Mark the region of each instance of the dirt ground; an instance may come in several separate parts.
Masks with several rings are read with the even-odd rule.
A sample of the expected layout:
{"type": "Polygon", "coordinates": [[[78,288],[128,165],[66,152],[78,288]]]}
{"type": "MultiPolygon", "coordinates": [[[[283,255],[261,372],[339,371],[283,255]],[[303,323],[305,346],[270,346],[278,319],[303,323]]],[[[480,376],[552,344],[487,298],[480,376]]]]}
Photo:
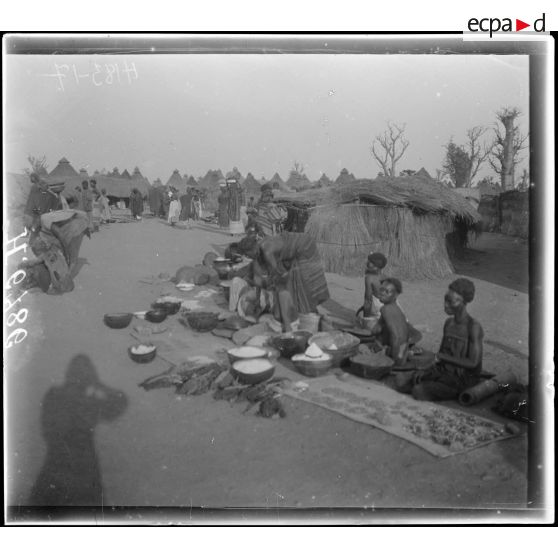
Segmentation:
{"type": "MultiPolygon", "coordinates": [[[[415,508],[525,508],[527,443],[524,425],[520,437],[497,442],[457,456],[440,459],[397,437],[317,407],[286,397],[286,419],[270,420],[242,414],[240,408],[207,396],[177,397],[170,388],[145,392],[138,383],[168,367],[159,357],[145,366],[132,362],[125,351],[132,341],[125,330],[116,332],[103,325],[103,314],[110,311],[138,311],[147,309],[158,293],[157,288],[138,281],[143,277],[198,263],[207,251],[226,246],[231,237],[209,227],[186,230],[172,228],[155,218],[136,223],[112,224],[84,241],[81,254],[83,262],[74,291],[59,297],[31,291],[27,296],[29,338],[9,352],[6,371],[8,487],[8,505],[45,505],[43,482],[59,493],[58,481],[64,485],[64,504],[118,506],[266,507],[315,508],[336,507],[415,508]],[[46,404],[47,390],[64,384],[69,367],[77,362],[91,371],[118,401],[103,421],[99,409],[85,409],[68,385],[58,402],[46,404]],[[62,448],[49,447],[49,429],[74,427],[79,434],[62,448]]],[[[469,312],[482,323],[485,333],[485,370],[492,372],[512,369],[526,382],[528,349],[527,246],[514,239],[488,233],[480,238],[460,271],[474,279],[478,291],[469,312]]],[[[401,303],[410,320],[424,332],[423,347],[437,349],[444,320],[443,295],[452,277],[439,280],[405,283],[401,303]]],[[[341,304],[357,309],[363,296],[362,279],[327,274],[332,297],[341,304]]],[[[184,334],[193,354],[212,354],[216,349],[230,344],[209,334],[194,334],[185,329],[184,334]]],[[[491,414],[489,399],[481,412],[491,414]]]]}

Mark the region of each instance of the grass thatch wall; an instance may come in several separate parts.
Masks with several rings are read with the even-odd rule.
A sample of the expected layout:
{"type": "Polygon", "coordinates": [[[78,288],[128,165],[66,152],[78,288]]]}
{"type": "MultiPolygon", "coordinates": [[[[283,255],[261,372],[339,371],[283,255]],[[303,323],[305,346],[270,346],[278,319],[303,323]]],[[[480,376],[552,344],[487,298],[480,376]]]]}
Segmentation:
{"type": "Polygon", "coordinates": [[[417,214],[407,208],[369,205],[346,204],[335,207],[318,207],[311,211],[305,230],[316,240],[326,271],[355,276],[363,274],[367,255],[371,252],[377,251],[385,254],[388,260],[385,272],[403,279],[419,279],[443,277],[453,272],[446,245],[446,236],[453,231],[453,221],[450,217],[437,214],[417,214]]]}
{"type": "Polygon", "coordinates": [[[470,203],[457,193],[427,176],[412,175],[407,177],[384,178],[373,180],[356,180],[349,184],[341,185],[284,196],[277,202],[300,214],[300,219],[290,219],[291,223],[302,223],[307,212],[309,216],[304,229],[316,239],[326,270],[351,275],[359,275],[363,273],[366,257],[371,251],[381,251],[387,256],[389,263],[386,271],[403,279],[435,278],[446,276],[454,271],[448,251],[457,256],[466,244],[469,232],[476,231],[476,223],[480,222],[481,216],[470,203]]]}

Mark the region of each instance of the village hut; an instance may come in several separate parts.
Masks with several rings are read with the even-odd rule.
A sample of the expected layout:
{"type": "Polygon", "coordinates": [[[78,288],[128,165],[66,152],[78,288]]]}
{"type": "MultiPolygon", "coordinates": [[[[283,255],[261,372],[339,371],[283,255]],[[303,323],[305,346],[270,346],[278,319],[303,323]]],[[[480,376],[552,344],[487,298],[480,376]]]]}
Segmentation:
{"type": "Polygon", "coordinates": [[[349,184],[355,181],[356,180],[353,174],[349,172],[346,168],[343,168],[340,172],[339,176],[336,178],[335,183],[337,185],[344,185],[349,184]]]}
{"type": "Polygon", "coordinates": [[[250,197],[254,197],[256,202],[259,200],[261,192],[262,185],[257,181],[253,175],[249,172],[246,177],[246,178],[242,184],[243,189],[244,189],[247,201],[250,197]]]}
{"type": "Polygon", "coordinates": [[[414,172],[414,176],[425,179],[430,180],[432,179],[432,177],[424,167],[421,167],[421,169],[415,173],[414,172]]]}
{"type": "Polygon", "coordinates": [[[198,183],[193,175],[191,175],[187,180],[186,182],[187,186],[191,186],[195,187],[198,186],[198,183]]]}
{"type": "Polygon", "coordinates": [[[68,160],[64,156],[59,161],[56,167],[50,172],[48,176],[53,178],[66,177],[77,177],[78,173],[72,166],[68,160]]]}
{"type": "Polygon", "coordinates": [[[143,176],[138,166],[136,166],[133,171],[133,173],[132,177],[137,179],[139,178],[143,178],[143,176]]]}
{"type": "Polygon", "coordinates": [[[462,197],[431,179],[415,176],[393,178],[378,178],[374,180],[359,180],[327,190],[312,190],[278,199],[289,211],[287,226],[295,224],[315,239],[326,270],[349,275],[360,275],[369,252],[383,252],[389,260],[385,273],[404,279],[442,278],[454,272],[451,257],[460,253],[467,242],[469,232],[476,231],[475,226],[481,220],[478,212],[462,197]],[[308,217],[306,223],[302,223],[304,214],[308,217]]]}
{"type": "Polygon", "coordinates": [[[244,178],[240,172],[237,167],[232,167],[234,168],[230,171],[226,173],[226,179],[236,179],[241,185],[244,180],[244,178]]]}
{"type": "Polygon", "coordinates": [[[121,178],[130,180],[132,177],[129,172],[128,172],[126,168],[122,173],[121,176],[121,178]]]}
{"type": "Polygon", "coordinates": [[[329,187],[333,185],[333,181],[324,173],[322,173],[322,174],[318,180],[319,186],[320,187],[329,187]]]}
{"type": "Polygon", "coordinates": [[[269,182],[274,190],[277,190],[286,192],[290,191],[290,188],[277,172],[276,172],[270,180],[269,182]]]}
{"type": "Polygon", "coordinates": [[[312,183],[305,174],[302,174],[292,169],[286,183],[291,190],[300,191],[312,188],[312,183]]]}
{"type": "Polygon", "coordinates": [[[169,178],[166,183],[166,186],[176,188],[174,189],[180,190],[185,189],[185,184],[182,177],[179,172],[178,169],[175,169],[172,174],[169,178]]]}
{"type": "Polygon", "coordinates": [[[217,201],[220,191],[219,181],[226,179],[220,169],[214,170],[209,169],[202,179],[198,183],[198,188],[201,192],[203,197],[204,209],[207,211],[213,212],[217,210],[218,205],[217,201]]]}

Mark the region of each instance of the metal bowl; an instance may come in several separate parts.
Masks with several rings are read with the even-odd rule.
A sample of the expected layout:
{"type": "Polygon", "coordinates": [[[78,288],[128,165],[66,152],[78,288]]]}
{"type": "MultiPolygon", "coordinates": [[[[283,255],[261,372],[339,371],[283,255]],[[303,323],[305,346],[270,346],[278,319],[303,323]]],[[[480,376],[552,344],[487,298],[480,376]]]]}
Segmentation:
{"type": "Polygon", "coordinates": [[[133,317],[133,313],[110,313],[104,315],[104,321],[107,326],[115,329],[119,329],[127,327],[130,323],[133,317]]]}

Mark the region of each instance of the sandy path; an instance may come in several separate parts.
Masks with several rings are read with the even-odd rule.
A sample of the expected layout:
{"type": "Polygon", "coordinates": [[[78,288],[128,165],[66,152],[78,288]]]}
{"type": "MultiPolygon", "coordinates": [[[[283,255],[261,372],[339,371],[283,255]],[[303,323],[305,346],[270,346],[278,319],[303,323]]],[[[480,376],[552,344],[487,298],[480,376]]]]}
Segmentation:
{"type": "MultiPolygon", "coordinates": [[[[77,354],[88,355],[102,383],[125,394],[127,405],[125,412],[112,422],[101,422],[94,429],[94,446],[102,478],[102,501],[104,505],[266,506],[489,507],[523,507],[526,499],[526,437],[496,443],[443,461],[408,443],[383,432],[298,401],[287,400],[287,419],[267,420],[241,414],[241,407],[213,401],[209,396],[181,398],[168,389],[145,392],[136,385],[145,378],[166,368],[160,358],[148,365],[138,366],[127,357],[128,334],[108,329],[101,321],[105,311],[144,310],[161,290],[137,281],[143,276],[176,270],[181,265],[198,263],[207,250],[229,243],[230,237],[211,230],[175,230],[154,219],[139,223],[115,224],[84,241],[81,256],[87,259],[76,280],[76,290],[61,297],[30,293],[28,303],[31,313],[29,338],[10,354],[7,382],[8,412],[8,504],[27,504],[30,490],[45,462],[46,445],[41,433],[41,404],[49,387],[62,384],[71,359],[77,354]]],[[[478,295],[470,311],[484,325],[486,338],[509,348],[510,352],[486,344],[486,369],[513,366],[525,376],[528,327],[526,320],[528,300],[525,294],[476,279],[478,295]]],[[[449,279],[405,284],[401,303],[412,322],[426,326],[425,346],[437,346],[444,317],[441,300],[449,279]]],[[[335,300],[354,308],[360,305],[362,280],[327,276],[335,300]]],[[[208,334],[195,336],[185,330],[184,335],[194,354],[210,354],[225,343],[208,334]]],[[[99,501],[94,487],[87,497],[70,503],[85,504],[99,501]]],[[[66,449],[70,456],[81,453],[77,442],[66,449]]],[[[90,472],[84,466],[81,478],[86,485],[90,472]]]]}

